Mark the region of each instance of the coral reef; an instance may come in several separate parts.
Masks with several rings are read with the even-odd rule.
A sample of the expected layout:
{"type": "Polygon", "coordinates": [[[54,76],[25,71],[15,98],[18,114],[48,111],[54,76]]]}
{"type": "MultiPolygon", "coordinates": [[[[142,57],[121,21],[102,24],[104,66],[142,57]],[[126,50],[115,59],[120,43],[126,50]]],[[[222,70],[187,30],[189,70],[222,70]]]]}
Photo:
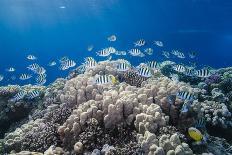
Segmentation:
{"type": "MultiPolygon", "coordinates": [[[[226,129],[231,129],[232,125],[230,108],[227,107],[229,103],[224,92],[229,90],[224,83],[225,78],[215,87],[209,92],[203,89],[196,87],[192,87],[189,83],[173,81],[160,73],[151,78],[141,78],[132,70],[124,74],[116,71],[115,64],[118,61],[101,61],[93,68],[87,68],[85,72],[73,74],[69,76],[68,80],[63,79],[59,79],[47,87],[42,87],[44,94],[40,100],[36,100],[37,106],[28,112],[28,120],[23,124],[19,126],[12,132],[6,133],[4,139],[4,144],[0,146],[0,152],[3,147],[5,152],[15,154],[88,154],[94,155],[109,154],[119,154],[174,155],[192,155],[198,151],[186,133],[186,129],[194,124],[197,119],[203,116],[206,120],[208,125],[217,126],[221,126],[226,129]],[[196,95],[201,94],[200,100],[194,100],[186,114],[180,114],[184,101],[178,98],[170,102],[170,96],[175,96],[180,91],[186,91],[196,95]],[[111,74],[118,78],[120,82],[115,84],[105,84],[101,85],[94,82],[95,75],[108,75],[111,74]],[[206,96],[210,99],[206,101],[206,96]]],[[[223,149],[229,150],[231,146],[221,139],[210,136],[208,146],[200,153],[209,153],[224,154],[223,149]],[[218,141],[217,145],[213,143],[214,139],[218,141]],[[214,146],[219,150],[215,150],[214,146]]],[[[0,97],[7,97],[15,95],[22,88],[9,86],[6,91],[4,87],[0,89],[0,97]]],[[[23,105],[28,102],[22,100],[23,105]]],[[[215,83],[213,77],[211,84],[215,83]]],[[[2,110],[6,108],[1,105],[2,110]]]]}

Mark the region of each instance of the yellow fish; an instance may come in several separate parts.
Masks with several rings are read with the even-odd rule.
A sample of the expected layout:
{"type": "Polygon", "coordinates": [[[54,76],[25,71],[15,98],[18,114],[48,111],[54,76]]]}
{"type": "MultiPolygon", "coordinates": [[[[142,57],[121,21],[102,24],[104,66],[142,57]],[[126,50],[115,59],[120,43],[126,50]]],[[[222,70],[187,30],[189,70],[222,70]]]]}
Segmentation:
{"type": "Polygon", "coordinates": [[[191,127],[188,129],[188,133],[191,138],[197,142],[199,142],[203,140],[203,136],[201,132],[197,129],[193,127],[191,127]]]}

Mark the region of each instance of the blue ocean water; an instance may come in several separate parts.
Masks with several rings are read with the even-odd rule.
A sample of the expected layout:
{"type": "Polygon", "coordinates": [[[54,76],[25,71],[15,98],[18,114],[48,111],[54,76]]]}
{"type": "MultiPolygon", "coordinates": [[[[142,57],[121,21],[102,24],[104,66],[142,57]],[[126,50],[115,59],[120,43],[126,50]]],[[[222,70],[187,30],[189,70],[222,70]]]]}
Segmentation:
{"type": "MultiPolygon", "coordinates": [[[[133,48],[133,42],[141,38],[145,39],[149,43],[143,48],[150,47],[154,48],[154,55],[141,58],[136,58],[129,56],[123,57],[135,64],[148,60],[166,60],[161,54],[161,50],[167,50],[178,49],[186,53],[190,51],[197,51],[197,58],[193,61],[202,66],[207,65],[215,68],[232,66],[232,1],[228,0],[146,0],[142,1],[136,0],[44,0],[0,0],[0,73],[6,77],[0,84],[2,85],[19,83],[24,84],[17,80],[13,81],[9,79],[13,74],[17,77],[21,74],[27,71],[26,67],[32,63],[26,59],[27,54],[32,54],[38,57],[37,63],[46,67],[48,75],[47,84],[59,77],[65,77],[69,71],[61,71],[56,67],[47,67],[50,60],[57,60],[63,56],[67,56],[76,61],[78,66],[82,63],[85,57],[92,56],[98,60],[102,59],[96,56],[96,51],[109,46],[112,46],[120,50],[128,50],[133,48]],[[155,40],[161,40],[165,44],[162,49],[150,44],[155,40]],[[117,35],[117,42],[112,42],[107,41],[107,37],[113,34],[117,35]],[[16,68],[16,73],[7,73],[5,69],[12,66],[16,68]],[[87,45],[94,45],[93,51],[87,52],[87,45]]],[[[188,58],[183,60],[177,60],[181,63],[190,61],[188,58]]]]}

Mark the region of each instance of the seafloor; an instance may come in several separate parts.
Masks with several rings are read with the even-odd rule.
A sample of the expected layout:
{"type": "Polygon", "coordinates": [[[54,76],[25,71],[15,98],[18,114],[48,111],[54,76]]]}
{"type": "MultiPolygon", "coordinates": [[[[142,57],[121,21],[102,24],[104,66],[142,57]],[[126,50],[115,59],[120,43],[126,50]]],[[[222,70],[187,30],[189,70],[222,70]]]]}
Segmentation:
{"type": "Polygon", "coordinates": [[[180,82],[173,81],[166,76],[172,72],[169,65],[162,68],[160,73],[157,73],[153,78],[146,79],[119,73],[114,68],[114,61],[105,61],[98,64],[96,68],[79,73],[77,69],[72,71],[66,79],[58,79],[47,87],[43,86],[34,86],[30,85],[22,86],[11,85],[4,87],[0,87],[0,135],[2,139],[0,147],[0,154],[15,154],[19,155],[42,154],[50,155],[61,154],[110,155],[110,154],[121,155],[182,155],[203,154],[228,155],[232,154],[232,148],[231,144],[232,138],[232,68],[219,69],[216,74],[206,79],[183,76],[185,75],[180,76],[180,82]],[[169,105],[168,96],[176,93],[181,90],[198,94],[198,99],[193,102],[189,111],[183,114],[180,111],[183,102],[177,99],[174,104],[169,105]],[[201,131],[205,138],[204,143],[196,143],[188,136],[187,129],[193,125],[200,118],[206,119],[206,128],[201,131]],[[15,103],[10,100],[15,94],[22,90],[39,90],[43,92],[39,99],[32,100],[21,100],[15,103]],[[111,74],[115,76],[119,79],[119,83],[107,85],[97,85],[92,83],[92,79],[97,74],[111,74]]]}

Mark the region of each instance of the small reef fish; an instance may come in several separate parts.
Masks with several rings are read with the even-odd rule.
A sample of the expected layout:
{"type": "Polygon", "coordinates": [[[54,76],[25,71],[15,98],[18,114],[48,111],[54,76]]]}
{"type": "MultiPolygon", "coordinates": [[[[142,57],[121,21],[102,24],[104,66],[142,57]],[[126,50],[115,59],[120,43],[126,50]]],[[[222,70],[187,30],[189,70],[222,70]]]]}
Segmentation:
{"type": "Polygon", "coordinates": [[[144,67],[146,66],[139,68],[138,71],[138,75],[140,75],[140,76],[148,78],[152,76],[153,75],[151,69],[148,67],[144,67]]]}
{"type": "Polygon", "coordinates": [[[27,92],[23,90],[19,92],[11,99],[11,101],[16,102],[24,98],[27,93],[27,92]]]}
{"type": "Polygon", "coordinates": [[[56,62],[54,61],[50,61],[52,62],[48,62],[50,63],[47,65],[51,67],[56,65],[56,62]]]}
{"type": "Polygon", "coordinates": [[[27,67],[29,70],[34,71],[38,68],[40,67],[37,63],[33,63],[35,64],[32,64],[27,67]]]}
{"type": "Polygon", "coordinates": [[[27,58],[29,60],[36,60],[38,58],[33,55],[28,55],[27,58]]]}
{"type": "Polygon", "coordinates": [[[59,62],[61,63],[69,60],[70,59],[66,56],[65,56],[61,58],[60,58],[59,62]]]}
{"type": "Polygon", "coordinates": [[[189,76],[194,76],[195,72],[195,70],[191,68],[185,67],[185,71],[183,73],[184,75],[189,76]]]}
{"type": "Polygon", "coordinates": [[[111,54],[116,52],[116,49],[112,47],[108,47],[110,48],[105,48],[97,52],[97,55],[103,57],[107,57],[111,54]]]}
{"type": "Polygon", "coordinates": [[[39,85],[44,85],[46,83],[46,79],[47,75],[45,74],[40,74],[36,77],[35,81],[36,79],[36,84],[39,85]]]}
{"type": "Polygon", "coordinates": [[[206,78],[211,76],[212,74],[210,70],[208,69],[200,69],[202,70],[197,70],[195,73],[196,76],[202,78],[206,78]]]}
{"type": "Polygon", "coordinates": [[[86,60],[84,64],[86,69],[93,68],[97,66],[97,62],[93,59],[90,59],[86,60]]]}
{"type": "Polygon", "coordinates": [[[135,48],[136,47],[140,47],[145,45],[146,43],[147,42],[143,39],[141,39],[137,41],[134,43],[135,48]]]}
{"type": "Polygon", "coordinates": [[[191,59],[194,59],[196,56],[196,52],[192,52],[194,51],[188,53],[188,54],[191,59]]]}
{"type": "Polygon", "coordinates": [[[160,69],[160,64],[156,61],[150,61],[145,64],[152,69],[156,70],[159,69],[160,69]]]}
{"type": "Polygon", "coordinates": [[[8,72],[15,72],[16,69],[12,67],[9,68],[5,70],[8,72]]]}
{"type": "Polygon", "coordinates": [[[175,56],[179,58],[184,59],[185,57],[184,53],[181,52],[177,50],[172,50],[172,52],[171,53],[175,56]]]}
{"type": "Polygon", "coordinates": [[[190,127],[188,130],[188,133],[191,138],[197,143],[200,144],[198,143],[202,143],[201,142],[204,138],[201,132],[201,131],[194,127],[190,127]]]}
{"type": "Polygon", "coordinates": [[[130,69],[131,67],[131,65],[125,61],[123,62],[119,62],[117,65],[117,71],[122,72],[124,72],[130,69]]]}
{"type": "Polygon", "coordinates": [[[27,99],[33,99],[39,97],[41,94],[42,93],[38,90],[34,90],[30,92],[27,94],[27,99]]]}
{"type": "Polygon", "coordinates": [[[129,49],[129,54],[132,56],[137,56],[142,57],[146,56],[138,49],[131,49],[130,51],[129,49]]]}
{"type": "Polygon", "coordinates": [[[154,44],[160,47],[163,47],[164,46],[162,41],[154,41],[154,44]]]}
{"type": "Polygon", "coordinates": [[[0,75],[0,83],[4,78],[4,76],[2,75],[0,75]]]}
{"type": "Polygon", "coordinates": [[[179,91],[176,96],[180,99],[183,100],[188,101],[192,101],[196,99],[196,98],[193,93],[192,93],[185,91],[179,91]]]}
{"type": "Polygon", "coordinates": [[[180,52],[176,55],[178,58],[184,59],[185,57],[184,53],[180,52]]]}
{"type": "Polygon", "coordinates": [[[126,55],[127,54],[126,51],[117,51],[116,50],[115,55],[126,55]]]}
{"type": "Polygon", "coordinates": [[[89,45],[87,48],[87,52],[88,50],[89,52],[93,50],[94,46],[93,45],[89,45]]]}
{"type": "Polygon", "coordinates": [[[149,55],[152,55],[153,53],[153,49],[151,48],[147,48],[143,51],[149,55]]]}
{"type": "Polygon", "coordinates": [[[117,82],[117,80],[115,76],[111,75],[100,75],[102,76],[97,75],[94,80],[94,83],[98,85],[107,84],[116,84],[117,82]]]}
{"type": "Polygon", "coordinates": [[[34,70],[32,71],[36,74],[42,74],[46,73],[46,71],[44,67],[39,67],[34,70]]]}
{"type": "Polygon", "coordinates": [[[33,77],[31,76],[33,75],[27,74],[21,74],[19,78],[21,80],[27,80],[33,77]]]}
{"type": "Polygon", "coordinates": [[[71,60],[67,60],[62,62],[61,61],[60,70],[66,70],[70,68],[77,66],[76,65],[75,61],[71,60]]]}
{"type": "Polygon", "coordinates": [[[117,39],[116,35],[112,35],[108,37],[107,40],[111,42],[113,42],[117,40],[117,39]]]}
{"type": "Polygon", "coordinates": [[[162,51],[162,55],[166,58],[170,58],[170,53],[167,51],[162,51]]]}
{"type": "Polygon", "coordinates": [[[174,65],[173,67],[173,71],[174,69],[175,71],[180,73],[184,73],[186,70],[185,66],[181,65],[174,65]]]}
{"type": "Polygon", "coordinates": [[[160,66],[161,68],[167,66],[171,65],[175,65],[175,62],[171,61],[167,60],[169,61],[162,61],[164,62],[160,63],[160,66]]]}

